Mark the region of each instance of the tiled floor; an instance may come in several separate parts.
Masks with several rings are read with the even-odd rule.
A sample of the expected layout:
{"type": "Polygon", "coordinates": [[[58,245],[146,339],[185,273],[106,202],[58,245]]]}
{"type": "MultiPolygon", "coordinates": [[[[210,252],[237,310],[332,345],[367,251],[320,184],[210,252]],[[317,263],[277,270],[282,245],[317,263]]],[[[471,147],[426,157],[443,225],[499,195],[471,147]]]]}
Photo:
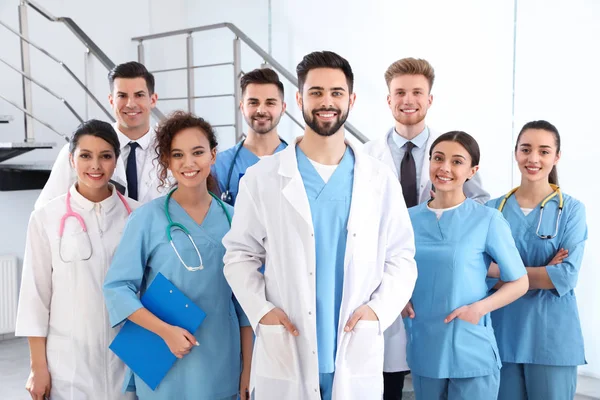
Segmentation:
{"type": "Polygon", "coordinates": [[[27,341],[23,339],[12,339],[0,341],[0,399],[7,400],[30,400],[30,396],[24,389],[29,372],[29,362],[27,341]]]}
{"type": "MultiPolygon", "coordinates": [[[[29,372],[28,348],[26,340],[22,339],[9,339],[0,341],[0,399],[5,400],[29,400],[30,398],[24,388],[29,372]]],[[[598,383],[588,378],[580,378],[578,391],[588,396],[580,395],[575,396],[575,400],[589,400],[600,399],[600,390],[598,383]]],[[[414,393],[405,393],[402,400],[414,400],[414,393]]],[[[410,379],[408,378],[406,388],[411,389],[410,379]]]]}

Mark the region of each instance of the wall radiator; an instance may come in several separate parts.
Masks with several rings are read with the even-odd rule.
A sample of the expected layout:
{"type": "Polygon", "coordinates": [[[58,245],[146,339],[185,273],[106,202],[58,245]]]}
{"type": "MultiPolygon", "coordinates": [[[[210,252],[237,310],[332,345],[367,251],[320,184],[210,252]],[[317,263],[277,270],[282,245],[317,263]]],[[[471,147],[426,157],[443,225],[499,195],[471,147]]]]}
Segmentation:
{"type": "Polygon", "coordinates": [[[0,258],[0,335],[14,332],[15,328],[18,297],[18,258],[14,255],[2,255],[0,258]]]}

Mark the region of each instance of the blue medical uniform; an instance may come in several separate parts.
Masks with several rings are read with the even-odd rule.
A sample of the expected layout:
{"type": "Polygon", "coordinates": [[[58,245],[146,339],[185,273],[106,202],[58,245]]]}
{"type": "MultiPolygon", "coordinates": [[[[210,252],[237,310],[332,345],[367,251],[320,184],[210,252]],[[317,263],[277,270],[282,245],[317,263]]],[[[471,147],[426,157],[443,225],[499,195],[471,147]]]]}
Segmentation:
{"type": "MultiPolygon", "coordinates": [[[[234,205],[239,188],[239,181],[249,167],[260,161],[260,158],[243,146],[241,141],[234,146],[224,151],[217,154],[216,161],[212,168],[212,173],[217,179],[220,191],[224,193],[228,188],[232,196],[234,205]],[[230,180],[228,179],[231,166],[235,157],[235,161],[230,180]],[[235,154],[239,148],[239,152],[236,158],[235,154]]],[[[275,154],[288,146],[282,141],[275,151],[275,154]]]]}
{"type": "MultiPolygon", "coordinates": [[[[540,213],[539,205],[525,217],[514,195],[509,197],[502,212],[509,224],[522,260],[526,266],[546,268],[555,289],[547,290],[541,289],[529,290],[524,296],[505,307],[492,313],[492,318],[502,361],[500,399],[565,399],[574,397],[576,380],[576,366],[586,364],[583,339],[574,289],[576,285],[584,251],[584,246],[588,236],[584,204],[563,193],[564,205],[557,236],[552,239],[540,239],[536,234],[540,213]],[[568,250],[568,256],[561,264],[546,266],[561,248],[568,250]]],[[[539,232],[542,236],[554,234],[559,201],[556,195],[545,206],[539,232]]],[[[503,198],[488,201],[487,206],[494,208],[499,206],[503,198]]],[[[491,288],[497,280],[490,280],[491,288]]]]}
{"type": "MultiPolygon", "coordinates": [[[[444,212],[439,220],[425,203],[409,209],[415,236],[416,251],[415,258],[418,270],[418,276],[412,299],[416,318],[404,320],[407,327],[407,361],[415,379],[426,378],[439,381],[436,386],[441,390],[440,396],[455,396],[448,399],[494,399],[497,393],[499,380],[493,376],[498,375],[501,365],[490,315],[483,316],[477,325],[456,318],[447,325],[443,320],[456,308],[474,303],[486,297],[488,292],[486,281],[487,270],[492,258],[498,262],[503,280],[514,281],[527,273],[515,245],[508,225],[500,213],[467,198],[459,207],[444,212]],[[468,387],[471,392],[486,394],[479,397],[473,397],[464,391],[468,387]]],[[[415,388],[417,399],[431,399],[430,392],[421,392],[417,384],[415,388]]]]}
{"type": "Polygon", "coordinates": [[[337,341],[344,277],[344,265],[347,237],[347,227],[351,205],[355,162],[353,151],[348,146],[341,161],[326,184],[306,155],[297,147],[297,161],[309,202],[313,224],[316,256],[316,318],[319,367],[322,396],[324,400],[331,398],[337,341]]]}
{"type": "MultiPolygon", "coordinates": [[[[192,348],[190,353],[177,361],[154,392],[134,374],[136,393],[140,400],[153,399],[201,399],[210,400],[234,397],[238,393],[241,368],[240,327],[249,326],[249,321],[235,300],[223,274],[223,257],[226,250],[220,241],[230,228],[224,210],[214,199],[202,224],[198,225],[172,197],[169,202],[169,209],[172,220],[185,226],[189,231],[203,258],[204,270],[190,272],[181,263],[166,237],[167,218],[165,212],[165,197],[161,197],[137,209],[130,217],[104,283],[104,292],[111,325],[117,326],[142,306],[137,294],[143,294],[159,271],[206,313],[206,318],[198,330],[193,333],[200,345],[192,348]]],[[[199,266],[198,255],[186,235],[179,230],[172,230],[173,242],[188,266],[199,266]]],[[[231,215],[234,208],[226,206],[231,215]]],[[[130,382],[131,375],[127,375],[126,382],[130,382]]]]}

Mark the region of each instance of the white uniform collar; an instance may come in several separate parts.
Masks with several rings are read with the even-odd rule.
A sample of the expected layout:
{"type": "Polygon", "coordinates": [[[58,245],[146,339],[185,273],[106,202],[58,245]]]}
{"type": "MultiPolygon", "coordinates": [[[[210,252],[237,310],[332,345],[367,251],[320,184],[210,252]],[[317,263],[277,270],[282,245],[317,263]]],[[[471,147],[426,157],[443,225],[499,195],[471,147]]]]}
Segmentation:
{"type": "Polygon", "coordinates": [[[121,202],[116,190],[112,184],[109,184],[109,188],[111,189],[111,195],[104,200],[98,203],[93,202],[89,200],[83,196],[79,193],[76,187],[77,183],[74,183],[69,190],[71,197],[71,207],[76,206],[81,209],[85,211],[89,211],[93,210],[94,206],[98,204],[107,211],[111,210],[113,207],[121,202]]]}
{"type": "Polygon", "coordinates": [[[113,126],[117,134],[119,140],[121,152],[130,142],[137,142],[142,150],[146,150],[148,148],[153,144],[155,137],[154,129],[151,127],[143,136],[136,140],[132,140],[128,138],[125,134],[120,131],[118,127],[118,122],[115,122],[113,126]]]}

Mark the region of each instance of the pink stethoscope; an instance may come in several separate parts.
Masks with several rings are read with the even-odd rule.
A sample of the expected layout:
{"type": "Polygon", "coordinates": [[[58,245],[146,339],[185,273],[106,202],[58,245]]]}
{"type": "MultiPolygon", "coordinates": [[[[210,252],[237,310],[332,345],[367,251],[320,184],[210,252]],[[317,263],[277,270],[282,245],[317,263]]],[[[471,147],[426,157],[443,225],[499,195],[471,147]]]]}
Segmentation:
{"type": "MultiPolygon", "coordinates": [[[[62,217],[60,221],[59,230],[59,256],[62,262],[66,263],[71,261],[65,261],[62,256],[62,240],[65,227],[66,220],[70,217],[76,218],[87,237],[89,245],[90,252],[87,258],[82,258],[83,261],[86,261],[90,259],[92,255],[92,249],[91,240],[87,231],[86,225],[81,215],[73,211],[71,205],[71,194],[68,190],[66,197],[66,207],[67,211],[62,217]]],[[[130,215],[132,211],[126,200],[122,194],[114,188],[119,198],[124,205],[128,213],[130,215]]]]}

